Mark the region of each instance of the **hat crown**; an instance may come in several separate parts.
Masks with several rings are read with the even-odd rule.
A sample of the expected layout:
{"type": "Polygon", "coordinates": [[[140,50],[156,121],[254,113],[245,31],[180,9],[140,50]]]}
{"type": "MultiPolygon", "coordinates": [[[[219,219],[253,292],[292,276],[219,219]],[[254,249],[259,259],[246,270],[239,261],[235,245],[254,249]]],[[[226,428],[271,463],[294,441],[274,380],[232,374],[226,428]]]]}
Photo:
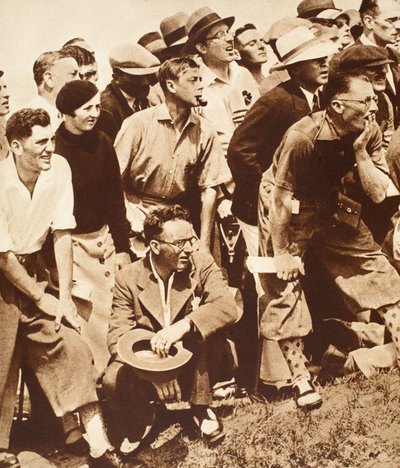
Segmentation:
{"type": "Polygon", "coordinates": [[[282,18],[271,25],[264,37],[264,40],[268,43],[271,41],[278,39],[285,34],[298,27],[303,26],[309,28],[312,26],[311,21],[301,18],[290,17],[282,18]]]}
{"type": "Polygon", "coordinates": [[[152,53],[152,54],[157,53],[165,49],[166,45],[160,33],[156,31],[144,34],[138,41],[138,45],[139,44],[152,53]]]}
{"type": "Polygon", "coordinates": [[[357,44],[344,50],[341,54],[340,61],[339,60],[340,67],[345,69],[363,67],[371,67],[390,63],[388,53],[385,49],[371,45],[359,45],[357,44]]]}
{"type": "Polygon", "coordinates": [[[159,60],[150,52],[140,44],[132,43],[121,43],[113,47],[109,54],[109,61],[112,68],[140,68],[144,69],[154,67],[160,64],[159,60]]]}
{"type": "Polygon", "coordinates": [[[198,29],[203,28],[203,27],[216,21],[217,20],[223,20],[220,16],[208,7],[202,7],[191,14],[188,19],[186,23],[186,32],[189,36],[194,33],[198,29]]]}
{"type": "Polygon", "coordinates": [[[314,13],[318,14],[321,10],[328,9],[337,9],[333,1],[334,0],[303,0],[298,4],[297,8],[298,16],[305,18],[309,17],[314,15],[314,13]]]}
{"type": "Polygon", "coordinates": [[[188,19],[189,18],[187,14],[183,12],[179,12],[174,15],[168,17],[162,20],[160,24],[160,30],[163,37],[165,41],[168,46],[172,45],[175,42],[185,37],[186,35],[186,31],[185,27],[188,19]]]}
{"type": "Polygon", "coordinates": [[[276,45],[277,50],[279,54],[282,59],[287,56],[299,49],[299,48],[306,47],[308,43],[314,43],[318,41],[318,40],[310,30],[303,26],[301,26],[294,29],[283,35],[277,40],[276,45]]]}

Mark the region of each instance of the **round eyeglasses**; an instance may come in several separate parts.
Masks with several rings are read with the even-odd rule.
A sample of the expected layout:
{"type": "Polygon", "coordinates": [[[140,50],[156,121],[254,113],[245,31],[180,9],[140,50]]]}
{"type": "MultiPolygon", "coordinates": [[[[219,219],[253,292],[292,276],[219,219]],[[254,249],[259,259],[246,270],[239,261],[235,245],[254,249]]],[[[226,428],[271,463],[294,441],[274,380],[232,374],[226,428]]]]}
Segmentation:
{"type": "Polygon", "coordinates": [[[195,236],[191,236],[193,237],[178,240],[170,242],[162,240],[163,239],[154,239],[157,241],[161,243],[167,244],[177,248],[179,250],[177,251],[182,251],[188,243],[191,248],[195,247],[198,242],[198,238],[195,236]]]}
{"type": "Polygon", "coordinates": [[[378,103],[378,97],[376,96],[371,96],[373,97],[368,97],[364,100],[351,99],[347,99],[338,97],[337,100],[339,100],[345,102],[355,102],[363,105],[365,110],[368,110],[373,102],[377,105],[378,103]]]}

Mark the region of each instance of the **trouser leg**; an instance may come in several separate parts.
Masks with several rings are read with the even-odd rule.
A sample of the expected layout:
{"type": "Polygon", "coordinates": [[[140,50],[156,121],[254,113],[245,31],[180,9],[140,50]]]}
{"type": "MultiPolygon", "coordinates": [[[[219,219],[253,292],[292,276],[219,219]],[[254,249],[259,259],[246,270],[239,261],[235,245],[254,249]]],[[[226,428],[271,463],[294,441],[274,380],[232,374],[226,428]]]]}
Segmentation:
{"type": "Polygon", "coordinates": [[[4,393],[0,402],[0,448],[6,449],[9,447],[11,427],[12,425],[15,406],[16,405],[19,369],[18,351],[15,351],[6,379],[4,393]]]}
{"type": "Polygon", "coordinates": [[[397,361],[400,366],[400,301],[398,303],[390,306],[386,306],[379,309],[378,312],[382,317],[396,347],[397,353],[397,361]]]}

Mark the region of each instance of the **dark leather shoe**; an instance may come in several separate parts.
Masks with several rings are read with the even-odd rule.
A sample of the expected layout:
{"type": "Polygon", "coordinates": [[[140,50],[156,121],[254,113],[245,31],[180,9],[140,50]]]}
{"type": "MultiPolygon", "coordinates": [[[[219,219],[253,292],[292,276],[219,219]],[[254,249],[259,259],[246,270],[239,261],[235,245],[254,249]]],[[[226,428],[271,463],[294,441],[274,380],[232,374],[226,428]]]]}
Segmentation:
{"type": "Polygon", "coordinates": [[[20,468],[20,464],[17,457],[13,454],[5,451],[1,451],[0,454],[0,468],[20,468]]]}
{"type": "Polygon", "coordinates": [[[147,464],[132,455],[130,456],[125,457],[124,461],[123,468],[147,468],[147,464]]]}
{"type": "Polygon", "coordinates": [[[107,450],[101,457],[95,458],[90,456],[88,462],[90,468],[124,468],[124,463],[118,453],[114,451],[107,450]]]}
{"type": "Polygon", "coordinates": [[[211,408],[201,405],[192,405],[192,415],[195,426],[196,431],[201,438],[203,439],[211,446],[215,445],[221,442],[225,438],[225,434],[223,426],[221,422],[217,417],[211,408]]]}

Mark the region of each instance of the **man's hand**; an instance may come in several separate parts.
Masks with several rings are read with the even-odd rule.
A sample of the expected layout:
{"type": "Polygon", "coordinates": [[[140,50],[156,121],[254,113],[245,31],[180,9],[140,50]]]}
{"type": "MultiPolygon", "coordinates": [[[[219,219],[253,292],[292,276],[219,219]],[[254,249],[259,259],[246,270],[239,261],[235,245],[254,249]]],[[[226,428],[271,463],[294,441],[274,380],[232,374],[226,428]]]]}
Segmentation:
{"type": "Polygon", "coordinates": [[[288,252],[286,253],[274,256],[274,260],[277,271],[277,277],[285,281],[291,281],[297,279],[299,274],[305,275],[304,265],[300,257],[295,257],[288,252]]]}
{"type": "Polygon", "coordinates": [[[131,259],[128,253],[126,252],[120,252],[115,255],[115,270],[116,272],[122,268],[122,267],[131,263],[131,259]]]}
{"type": "Polygon", "coordinates": [[[79,334],[80,330],[80,327],[78,315],[76,307],[72,299],[61,299],[63,300],[58,300],[58,304],[56,312],[55,329],[57,332],[60,328],[62,319],[63,317],[79,334]]]}
{"type": "Polygon", "coordinates": [[[356,152],[359,152],[365,150],[367,145],[371,138],[374,130],[373,129],[373,124],[375,121],[375,114],[370,114],[365,120],[364,129],[363,131],[353,143],[353,147],[356,152]]]}
{"type": "Polygon", "coordinates": [[[167,357],[171,346],[178,341],[182,339],[184,335],[190,331],[190,323],[187,319],[182,319],[174,324],[164,328],[158,332],[154,335],[150,342],[152,350],[156,354],[161,357],[167,357]]]}
{"type": "Polygon", "coordinates": [[[232,215],[231,209],[232,205],[232,201],[228,199],[223,199],[219,204],[217,208],[218,213],[221,219],[227,218],[227,217],[232,215]]]}
{"type": "Polygon", "coordinates": [[[176,379],[173,380],[166,383],[159,384],[153,382],[153,386],[154,386],[157,392],[159,398],[162,402],[169,401],[181,401],[181,390],[179,385],[176,379]]]}

